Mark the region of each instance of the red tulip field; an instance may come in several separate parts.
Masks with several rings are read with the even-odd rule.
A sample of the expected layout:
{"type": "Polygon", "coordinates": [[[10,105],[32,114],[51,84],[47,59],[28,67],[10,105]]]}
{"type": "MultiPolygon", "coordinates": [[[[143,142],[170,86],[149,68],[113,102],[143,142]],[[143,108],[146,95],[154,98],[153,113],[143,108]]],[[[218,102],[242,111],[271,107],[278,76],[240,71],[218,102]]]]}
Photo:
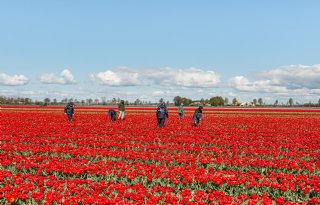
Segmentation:
{"type": "Polygon", "coordinates": [[[204,117],[199,127],[192,127],[192,116],[194,108],[185,109],[186,117],[179,120],[176,108],[169,108],[169,116],[163,129],[156,126],[155,108],[127,108],[125,120],[111,121],[106,114],[107,108],[94,108],[76,107],[74,120],[69,123],[62,107],[19,107],[2,107],[0,114],[1,118],[0,129],[0,204],[42,204],[51,205],[66,204],[70,205],[101,204],[214,204],[224,205],[228,204],[261,205],[319,204],[320,192],[320,110],[316,109],[305,110],[301,109],[232,109],[204,108],[204,117]]]}

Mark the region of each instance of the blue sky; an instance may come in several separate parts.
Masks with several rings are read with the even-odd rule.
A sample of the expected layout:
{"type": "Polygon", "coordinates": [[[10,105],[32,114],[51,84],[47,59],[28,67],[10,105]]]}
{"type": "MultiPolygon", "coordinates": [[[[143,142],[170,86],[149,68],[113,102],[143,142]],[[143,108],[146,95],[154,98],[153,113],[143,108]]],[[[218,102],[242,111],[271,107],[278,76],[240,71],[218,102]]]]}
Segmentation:
{"type": "Polygon", "coordinates": [[[320,13],[320,1],[297,1],[168,1],[30,1],[16,1],[0,1],[0,96],[29,97],[35,100],[42,100],[47,97],[59,100],[65,98],[84,99],[119,98],[132,101],[138,98],[149,101],[158,101],[161,97],[170,101],[178,95],[195,99],[217,96],[228,97],[230,101],[235,97],[243,102],[262,97],[266,103],[272,103],[276,100],[285,103],[291,97],[297,102],[318,102],[320,95],[320,29],[319,25],[320,13]]]}

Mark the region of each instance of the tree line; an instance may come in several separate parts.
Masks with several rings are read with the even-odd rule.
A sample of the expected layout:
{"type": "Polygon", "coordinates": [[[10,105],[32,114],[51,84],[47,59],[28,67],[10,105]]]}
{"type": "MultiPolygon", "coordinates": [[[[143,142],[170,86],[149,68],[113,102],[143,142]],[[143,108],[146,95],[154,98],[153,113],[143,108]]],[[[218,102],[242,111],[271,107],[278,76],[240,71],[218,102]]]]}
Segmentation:
{"type": "MultiPolygon", "coordinates": [[[[254,99],[249,102],[241,102],[235,97],[230,102],[227,97],[223,98],[222,96],[216,96],[206,99],[202,98],[199,100],[194,100],[186,97],[178,96],[173,97],[173,102],[166,101],[167,105],[172,106],[178,106],[182,104],[185,106],[196,106],[200,105],[209,106],[242,106],[244,103],[244,106],[274,106],[272,107],[281,106],[292,106],[315,107],[320,107],[320,98],[317,103],[312,103],[311,101],[307,103],[302,103],[294,102],[293,98],[289,98],[286,103],[281,103],[277,100],[271,104],[266,104],[262,98],[254,99]]],[[[0,105],[39,105],[43,106],[52,105],[63,105],[67,103],[72,102],[79,105],[114,105],[118,104],[121,100],[120,98],[116,98],[108,99],[106,97],[91,99],[93,98],[84,99],[80,100],[72,98],[65,98],[59,101],[55,99],[46,98],[42,100],[38,100],[34,101],[30,98],[12,97],[8,97],[0,96],[0,105]]],[[[131,102],[125,99],[125,105],[144,106],[151,106],[156,105],[160,102],[164,102],[164,98],[160,98],[158,102],[154,102],[138,99],[131,102]]]]}

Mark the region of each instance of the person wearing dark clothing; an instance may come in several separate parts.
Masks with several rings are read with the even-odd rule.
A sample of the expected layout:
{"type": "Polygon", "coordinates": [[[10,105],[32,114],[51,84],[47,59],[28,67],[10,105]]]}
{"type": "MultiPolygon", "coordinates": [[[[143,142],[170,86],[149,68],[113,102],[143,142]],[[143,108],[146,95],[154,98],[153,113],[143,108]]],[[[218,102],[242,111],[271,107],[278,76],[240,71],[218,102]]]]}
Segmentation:
{"type": "Polygon", "coordinates": [[[119,119],[123,120],[125,116],[125,107],[124,100],[121,100],[121,101],[118,106],[119,114],[118,119],[121,120],[119,119]]]}
{"type": "Polygon", "coordinates": [[[108,115],[112,121],[116,121],[116,111],[112,109],[111,108],[108,112],[108,115]]]}
{"type": "Polygon", "coordinates": [[[202,113],[203,107],[204,106],[198,106],[200,107],[196,109],[194,113],[193,118],[194,123],[193,126],[198,126],[200,123],[203,117],[202,113]]]}
{"type": "Polygon", "coordinates": [[[156,111],[157,122],[157,126],[161,128],[164,127],[166,117],[167,119],[168,117],[168,111],[166,106],[165,103],[161,103],[158,107],[156,111]]]}
{"type": "Polygon", "coordinates": [[[73,103],[69,103],[65,106],[64,111],[64,112],[68,117],[68,121],[72,121],[74,113],[74,105],[73,103]]]}

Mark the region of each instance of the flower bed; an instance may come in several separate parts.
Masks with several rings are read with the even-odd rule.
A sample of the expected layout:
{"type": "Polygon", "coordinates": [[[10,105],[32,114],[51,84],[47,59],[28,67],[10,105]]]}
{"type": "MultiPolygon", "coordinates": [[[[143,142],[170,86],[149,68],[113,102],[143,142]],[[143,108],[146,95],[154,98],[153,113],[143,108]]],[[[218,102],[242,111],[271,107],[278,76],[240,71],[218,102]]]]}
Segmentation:
{"type": "Polygon", "coordinates": [[[78,108],[73,122],[68,122],[66,116],[57,108],[43,112],[12,107],[1,112],[0,165],[0,204],[154,204],[318,204],[320,196],[320,112],[291,109],[285,111],[257,109],[253,112],[249,109],[239,110],[205,110],[202,124],[198,127],[192,127],[192,112],[187,113],[184,119],[178,119],[177,113],[170,112],[165,128],[161,129],[156,127],[155,113],[139,109],[135,112],[127,112],[125,121],[111,122],[106,113],[81,111],[88,108],[78,108]]]}

